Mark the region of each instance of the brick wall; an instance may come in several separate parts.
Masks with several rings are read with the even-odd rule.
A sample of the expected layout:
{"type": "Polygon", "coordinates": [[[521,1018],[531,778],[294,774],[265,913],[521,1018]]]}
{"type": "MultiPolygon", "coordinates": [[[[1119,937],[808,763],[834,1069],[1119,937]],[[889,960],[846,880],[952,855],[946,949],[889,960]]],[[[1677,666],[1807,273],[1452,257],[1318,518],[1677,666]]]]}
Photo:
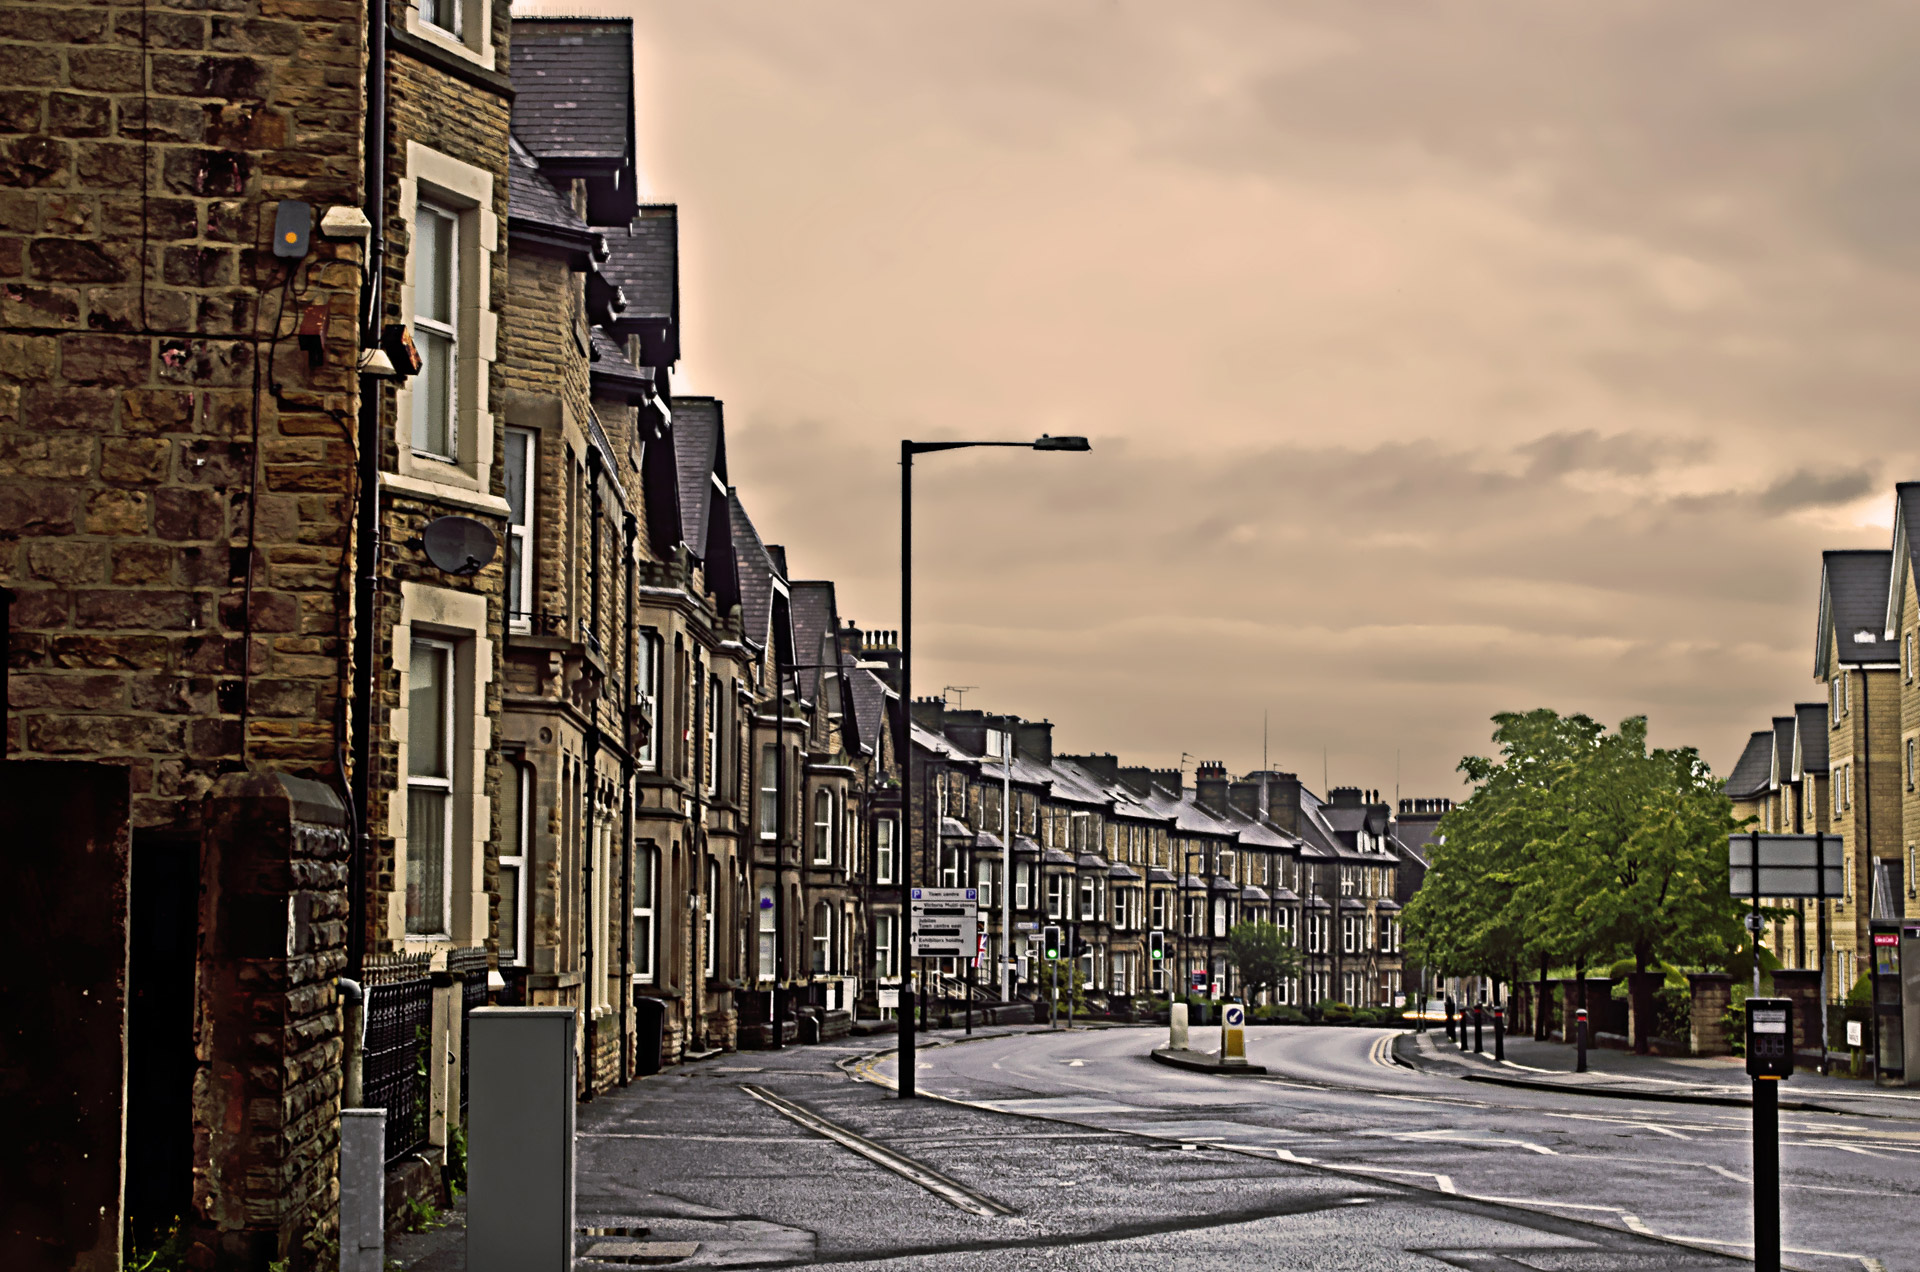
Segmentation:
{"type": "Polygon", "coordinates": [[[301,198],[318,208],[358,202],[361,91],[359,7],[327,0],[235,0],[218,13],[159,0],[148,8],[14,6],[0,38],[0,575],[15,587],[11,745],[16,754],[114,760],[131,768],[136,826],[191,826],[220,766],[242,760],[325,775],[335,763],[342,656],[342,572],[350,500],[358,246],[315,239],[305,262],[281,262],[267,252],[276,201],[301,198]],[[313,309],[328,338],[316,366],[289,333],[313,309]]]}

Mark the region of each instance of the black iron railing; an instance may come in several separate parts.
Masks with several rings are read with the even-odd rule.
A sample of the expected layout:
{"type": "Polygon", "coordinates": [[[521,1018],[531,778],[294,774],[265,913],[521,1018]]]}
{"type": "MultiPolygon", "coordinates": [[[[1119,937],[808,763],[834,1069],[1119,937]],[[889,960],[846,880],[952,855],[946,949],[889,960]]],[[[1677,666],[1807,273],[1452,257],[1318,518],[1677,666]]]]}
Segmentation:
{"type": "Polygon", "coordinates": [[[429,1095],[426,1071],[432,1020],[432,982],[425,974],[372,985],[367,987],[367,1031],[363,1062],[363,1091],[366,1106],[386,1108],[386,1157],[390,1164],[424,1147],[428,1143],[429,1095]]]}

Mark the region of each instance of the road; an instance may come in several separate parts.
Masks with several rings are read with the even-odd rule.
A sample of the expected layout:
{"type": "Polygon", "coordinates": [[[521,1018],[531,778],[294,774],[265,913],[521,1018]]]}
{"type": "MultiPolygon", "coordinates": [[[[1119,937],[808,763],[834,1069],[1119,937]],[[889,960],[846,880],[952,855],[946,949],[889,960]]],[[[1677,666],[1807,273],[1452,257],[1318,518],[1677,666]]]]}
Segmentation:
{"type": "MultiPolygon", "coordinates": [[[[1167,1068],[1147,1057],[1163,1030],[1119,1029],[1029,1034],[930,1048],[920,1053],[920,1089],[991,1111],[1178,1144],[1183,1151],[1233,1154],[1410,1186],[1431,1198],[1470,1198],[1688,1243],[1699,1249],[1751,1256],[1750,1118],[1742,1109],[1653,1103],[1472,1085],[1394,1065],[1386,1029],[1263,1028],[1249,1031],[1249,1059],[1269,1067],[1268,1077],[1224,1077],[1167,1068]]],[[[1803,1268],[1920,1269],[1920,1249],[1911,1228],[1920,1187],[1920,1122],[1790,1112],[1782,1114],[1783,1230],[1788,1263],[1803,1268]]],[[[866,1066],[873,1079],[890,1083],[892,1058],[866,1066]]]]}

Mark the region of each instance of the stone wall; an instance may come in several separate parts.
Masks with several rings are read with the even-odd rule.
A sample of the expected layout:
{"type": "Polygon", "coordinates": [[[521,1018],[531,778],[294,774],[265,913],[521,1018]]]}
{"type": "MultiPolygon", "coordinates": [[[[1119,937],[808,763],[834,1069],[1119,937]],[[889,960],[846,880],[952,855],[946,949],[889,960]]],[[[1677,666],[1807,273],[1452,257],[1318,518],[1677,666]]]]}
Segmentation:
{"type": "Polygon", "coordinates": [[[14,587],[12,753],[112,760],[130,768],[135,826],[191,826],[218,770],[236,761],[329,772],[336,756],[356,380],[354,370],[359,245],[314,237],[306,260],[284,261],[269,254],[276,202],[297,199],[321,209],[360,202],[361,8],[333,0],[230,0],[219,8],[157,0],[146,8],[14,6],[0,41],[0,575],[14,587]],[[325,338],[307,349],[293,333],[305,322],[325,338]]]}

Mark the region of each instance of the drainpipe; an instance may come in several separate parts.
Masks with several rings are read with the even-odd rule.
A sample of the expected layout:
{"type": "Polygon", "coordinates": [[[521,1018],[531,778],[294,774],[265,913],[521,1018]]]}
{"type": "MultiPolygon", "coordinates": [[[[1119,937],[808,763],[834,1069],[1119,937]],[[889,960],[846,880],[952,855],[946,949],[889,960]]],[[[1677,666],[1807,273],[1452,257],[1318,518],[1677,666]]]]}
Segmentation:
{"type": "MultiPolygon", "coordinates": [[[[632,1055],[631,1016],[633,992],[631,980],[634,841],[634,800],[635,766],[632,753],[631,728],[624,732],[623,763],[623,875],[622,944],[620,981],[621,1085],[630,1081],[632,1055]]],[[[626,628],[623,639],[624,647],[626,702],[622,704],[623,719],[631,706],[636,688],[636,573],[635,554],[637,521],[629,512],[624,519],[626,602],[626,628]]]]}
{"type": "MultiPolygon", "coordinates": [[[[352,720],[352,806],[357,821],[350,854],[349,879],[348,972],[360,978],[366,953],[368,916],[367,877],[372,856],[370,799],[372,787],[371,719],[375,709],[374,607],[380,556],[380,459],[384,394],[380,376],[361,374],[357,441],[358,493],[353,633],[352,638],[353,696],[358,705],[352,720]]],[[[360,342],[362,351],[378,349],[383,315],[387,109],[387,39],[385,6],[369,6],[367,18],[367,105],[364,142],[364,211],[371,228],[366,240],[360,342]]]]}

